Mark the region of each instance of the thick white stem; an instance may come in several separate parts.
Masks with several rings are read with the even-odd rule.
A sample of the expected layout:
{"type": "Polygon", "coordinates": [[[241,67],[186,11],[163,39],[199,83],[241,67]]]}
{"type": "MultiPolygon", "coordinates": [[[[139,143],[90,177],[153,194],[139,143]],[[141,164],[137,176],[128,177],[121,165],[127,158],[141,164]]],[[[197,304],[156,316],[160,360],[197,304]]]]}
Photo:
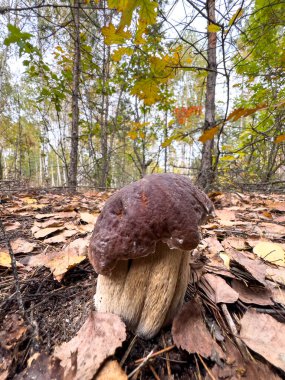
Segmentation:
{"type": "Polygon", "coordinates": [[[162,326],[171,322],[177,311],[182,305],[190,275],[189,256],[189,252],[176,249],[170,249],[165,243],[158,243],[155,254],[131,261],[120,261],[109,277],[100,275],[98,277],[96,294],[94,298],[96,310],[103,312],[110,312],[121,316],[131,330],[135,333],[144,338],[148,339],[157,334],[162,326]]]}

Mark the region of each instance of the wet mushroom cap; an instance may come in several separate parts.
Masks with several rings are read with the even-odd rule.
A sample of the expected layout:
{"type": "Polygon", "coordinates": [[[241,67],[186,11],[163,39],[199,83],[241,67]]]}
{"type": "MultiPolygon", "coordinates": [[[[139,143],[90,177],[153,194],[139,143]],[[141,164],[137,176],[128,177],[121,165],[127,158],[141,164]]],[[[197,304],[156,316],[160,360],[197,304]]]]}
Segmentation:
{"type": "Polygon", "coordinates": [[[178,248],[184,250],[192,250],[198,245],[200,238],[198,228],[213,211],[213,205],[209,198],[200,189],[193,185],[188,177],[175,174],[152,174],[119,190],[108,199],[97,221],[90,241],[89,258],[97,273],[102,274],[109,274],[119,260],[136,259],[154,253],[158,241],[163,241],[171,248],[178,248]]]}

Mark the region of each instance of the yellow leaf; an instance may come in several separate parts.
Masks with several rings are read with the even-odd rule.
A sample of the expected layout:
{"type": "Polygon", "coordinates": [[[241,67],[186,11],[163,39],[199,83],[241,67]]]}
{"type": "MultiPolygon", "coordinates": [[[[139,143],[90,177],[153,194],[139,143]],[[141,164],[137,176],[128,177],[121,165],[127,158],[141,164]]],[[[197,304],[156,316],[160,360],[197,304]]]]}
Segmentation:
{"type": "Polygon", "coordinates": [[[140,9],[139,16],[142,21],[147,24],[150,25],[154,24],[156,22],[157,14],[158,3],[156,1],[150,0],[142,0],[140,3],[140,9]]]}
{"type": "Polygon", "coordinates": [[[114,51],[111,57],[112,57],[113,61],[118,62],[120,61],[123,55],[126,55],[131,56],[133,53],[133,49],[129,47],[120,47],[114,51]]]}
{"type": "Polygon", "coordinates": [[[0,267],[4,267],[9,268],[11,267],[11,258],[8,252],[2,251],[0,251],[0,267]]]}
{"type": "Polygon", "coordinates": [[[37,203],[37,200],[33,198],[27,197],[26,197],[22,198],[22,199],[25,204],[33,204],[37,203]]]}
{"type": "Polygon", "coordinates": [[[163,141],[162,145],[161,143],[162,148],[166,148],[166,147],[170,146],[173,140],[174,139],[170,137],[170,138],[167,139],[163,141]]]}
{"type": "Polygon", "coordinates": [[[280,266],[285,266],[285,253],[281,245],[280,245],[276,243],[266,242],[263,241],[259,243],[253,248],[253,252],[265,260],[280,266]]]}
{"type": "Polygon", "coordinates": [[[159,86],[155,78],[144,78],[146,79],[141,79],[137,80],[135,84],[131,90],[131,94],[136,96],[140,99],[144,101],[145,105],[151,105],[158,101],[159,99],[159,86]]]}
{"type": "Polygon", "coordinates": [[[131,131],[129,131],[127,135],[133,140],[136,140],[138,136],[137,132],[133,130],[131,131]]]}
{"type": "Polygon", "coordinates": [[[131,38],[131,33],[128,31],[118,30],[116,31],[115,27],[113,24],[109,24],[111,25],[102,28],[102,34],[103,34],[105,38],[105,42],[107,45],[116,44],[121,44],[125,42],[126,40],[131,38]]]}
{"type": "Polygon", "coordinates": [[[227,268],[228,269],[230,269],[230,260],[229,256],[225,253],[220,252],[219,255],[222,260],[223,260],[224,264],[227,268]]]}
{"type": "Polygon", "coordinates": [[[114,8],[121,12],[125,10],[123,9],[126,9],[128,4],[128,0],[108,0],[108,7],[112,9],[113,8],[114,8]]]}
{"type": "Polygon", "coordinates": [[[230,26],[234,24],[243,14],[244,12],[242,8],[239,8],[231,18],[229,22],[229,24],[230,26]]]}
{"type": "Polygon", "coordinates": [[[199,137],[199,141],[200,141],[204,143],[209,140],[213,139],[215,135],[219,130],[219,126],[216,126],[212,128],[207,130],[199,137]]]}
{"type": "Polygon", "coordinates": [[[276,137],[274,142],[276,143],[280,143],[284,141],[285,141],[285,134],[281,135],[280,135],[276,137]]]}
{"type": "Polygon", "coordinates": [[[139,45],[137,44],[142,44],[146,43],[146,39],[142,37],[146,30],[147,24],[141,21],[139,21],[136,32],[135,37],[134,44],[139,45]]]}
{"type": "Polygon", "coordinates": [[[231,155],[226,155],[222,157],[219,159],[222,161],[228,161],[235,160],[235,157],[231,155]]]}
{"type": "Polygon", "coordinates": [[[221,29],[221,27],[215,24],[209,24],[208,27],[208,32],[212,32],[215,33],[220,31],[221,29]]]}

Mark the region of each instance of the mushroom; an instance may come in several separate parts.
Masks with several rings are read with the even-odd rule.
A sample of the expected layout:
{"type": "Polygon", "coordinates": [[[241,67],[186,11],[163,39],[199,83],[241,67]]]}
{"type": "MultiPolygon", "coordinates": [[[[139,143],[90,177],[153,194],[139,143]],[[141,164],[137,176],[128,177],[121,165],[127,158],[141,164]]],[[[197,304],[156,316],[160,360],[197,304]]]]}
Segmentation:
{"type": "Polygon", "coordinates": [[[96,293],[94,297],[95,307],[98,311],[109,312],[119,315],[134,333],[146,339],[155,336],[164,325],[170,323],[183,302],[190,276],[190,252],[198,245],[200,238],[198,226],[204,222],[214,209],[212,203],[205,193],[193,185],[188,177],[175,174],[152,174],[123,188],[112,195],[106,203],[97,221],[90,241],[89,258],[98,275],[96,293]]]}

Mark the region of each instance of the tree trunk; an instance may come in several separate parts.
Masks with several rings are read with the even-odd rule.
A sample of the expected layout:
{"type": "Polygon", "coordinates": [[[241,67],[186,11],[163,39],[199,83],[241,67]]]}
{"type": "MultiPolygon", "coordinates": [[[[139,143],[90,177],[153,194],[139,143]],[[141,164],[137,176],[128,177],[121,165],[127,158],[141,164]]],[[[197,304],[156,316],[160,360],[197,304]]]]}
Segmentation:
{"type": "Polygon", "coordinates": [[[78,156],[79,128],[79,93],[80,71],[81,70],[80,65],[81,58],[80,45],[80,19],[79,0],[74,0],[74,7],[72,11],[73,15],[74,29],[73,40],[74,38],[74,49],[73,72],[72,95],[72,115],[71,138],[71,143],[70,160],[68,178],[68,187],[70,192],[75,192],[77,185],[78,156]]]}
{"type": "MultiPolygon", "coordinates": [[[[215,125],[215,99],[217,68],[216,57],[217,35],[213,32],[208,32],[208,48],[207,52],[208,62],[208,73],[206,87],[205,116],[205,120],[203,130],[203,132],[214,127],[215,125]]],[[[203,145],[201,164],[198,176],[197,182],[199,186],[208,191],[211,187],[215,178],[215,171],[214,173],[212,154],[213,156],[214,139],[207,140],[203,145]]],[[[207,7],[208,25],[216,21],[215,16],[215,0],[207,0],[207,7]]]]}

